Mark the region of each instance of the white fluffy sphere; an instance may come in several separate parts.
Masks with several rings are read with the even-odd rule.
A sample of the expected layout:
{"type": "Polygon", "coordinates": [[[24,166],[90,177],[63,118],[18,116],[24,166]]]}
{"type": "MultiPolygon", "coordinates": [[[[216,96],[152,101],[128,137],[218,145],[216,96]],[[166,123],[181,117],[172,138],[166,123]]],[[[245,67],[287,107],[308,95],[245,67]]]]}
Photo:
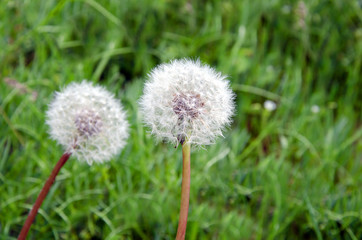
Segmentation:
{"type": "Polygon", "coordinates": [[[94,162],[102,163],[111,159],[114,155],[118,154],[125,145],[128,137],[128,129],[129,125],[126,119],[126,115],[119,101],[115,99],[113,95],[103,88],[99,86],[94,86],[85,80],[80,83],[72,83],[65,88],[60,92],[56,92],[54,100],[50,104],[47,113],[47,123],[50,127],[50,136],[64,147],[66,151],[71,153],[77,157],[80,161],[85,161],[90,165],[94,162]]]}
{"type": "Polygon", "coordinates": [[[229,86],[229,82],[225,76],[206,65],[201,64],[199,60],[195,61],[185,59],[180,60],[175,60],[169,63],[160,65],[153,69],[149,76],[144,88],[144,93],[140,100],[140,105],[144,118],[145,124],[151,129],[151,133],[156,136],[158,140],[166,140],[174,144],[182,143],[185,141],[195,145],[208,145],[214,143],[216,137],[221,136],[223,129],[231,123],[231,118],[234,111],[234,95],[229,86]]]}

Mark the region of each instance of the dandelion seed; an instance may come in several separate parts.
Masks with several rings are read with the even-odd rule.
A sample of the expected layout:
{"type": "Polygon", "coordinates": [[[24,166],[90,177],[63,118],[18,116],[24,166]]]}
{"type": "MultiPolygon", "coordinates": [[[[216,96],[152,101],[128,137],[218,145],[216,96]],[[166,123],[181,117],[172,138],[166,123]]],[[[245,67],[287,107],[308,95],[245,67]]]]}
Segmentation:
{"type": "Polygon", "coordinates": [[[311,112],[315,114],[319,113],[320,111],[320,107],[317,105],[313,105],[311,108],[311,112]]]}
{"type": "Polygon", "coordinates": [[[282,148],[287,149],[289,145],[289,141],[288,140],[285,136],[281,135],[280,138],[280,143],[282,147],[282,148]]]}
{"type": "Polygon", "coordinates": [[[274,111],[277,107],[276,103],[270,100],[266,100],[264,103],[264,108],[268,111],[274,111]]]}

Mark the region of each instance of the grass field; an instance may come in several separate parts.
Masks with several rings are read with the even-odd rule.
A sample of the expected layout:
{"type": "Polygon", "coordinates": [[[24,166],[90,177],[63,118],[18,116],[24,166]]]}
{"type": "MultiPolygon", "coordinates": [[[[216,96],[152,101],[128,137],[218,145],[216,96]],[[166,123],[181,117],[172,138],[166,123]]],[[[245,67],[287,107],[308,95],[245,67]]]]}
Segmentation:
{"type": "Polygon", "coordinates": [[[29,239],[174,239],[177,230],[182,166],[181,149],[165,143],[157,143],[143,125],[137,102],[142,93],[147,73],[158,64],[177,58],[197,58],[229,76],[232,88],[236,94],[236,112],[232,126],[216,144],[191,153],[191,192],[187,239],[362,239],[362,19],[361,2],[352,0],[270,1],[164,1],[132,0],[128,1],[64,0],[2,0],[0,4],[0,164],[0,239],[16,239],[28,213],[49,174],[62,153],[62,148],[49,138],[45,114],[54,92],[74,81],[88,79],[105,87],[119,98],[127,111],[131,129],[128,144],[120,155],[107,164],[89,166],[71,158],[60,172],[29,233],[29,239]],[[276,102],[276,110],[269,111],[263,107],[266,100],[276,102]]]}

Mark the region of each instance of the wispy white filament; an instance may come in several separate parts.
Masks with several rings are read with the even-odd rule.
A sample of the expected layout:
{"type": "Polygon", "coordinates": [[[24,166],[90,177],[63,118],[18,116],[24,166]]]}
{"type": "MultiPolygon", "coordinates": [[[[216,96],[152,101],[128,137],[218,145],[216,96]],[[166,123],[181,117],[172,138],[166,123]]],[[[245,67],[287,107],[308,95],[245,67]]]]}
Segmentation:
{"type": "Polygon", "coordinates": [[[79,83],[72,83],[60,92],[57,92],[54,99],[49,106],[47,114],[47,123],[50,127],[50,134],[52,138],[58,141],[66,150],[74,155],[81,161],[85,161],[89,164],[96,162],[100,163],[109,160],[115,155],[119,153],[126,143],[128,135],[128,123],[126,119],[126,115],[119,101],[115,99],[113,95],[103,88],[99,86],[94,86],[86,81],[79,83]]]}
{"type": "Polygon", "coordinates": [[[174,144],[185,141],[189,142],[196,145],[208,145],[214,143],[216,137],[221,136],[223,129],[231,123],[231,117],[234,111],[234,95],[229,86],[229,82],[226,77],[212,68],[197,61],[183,59],[181,60],[175,60],[169,63],[160,65],[154,69],[149,75],[144,88],[144,94],[140,100],[140,105],[144,118],[145,124],[151,129],[151,133],[156,136],[158,140],[166,140],[174,144]]]}

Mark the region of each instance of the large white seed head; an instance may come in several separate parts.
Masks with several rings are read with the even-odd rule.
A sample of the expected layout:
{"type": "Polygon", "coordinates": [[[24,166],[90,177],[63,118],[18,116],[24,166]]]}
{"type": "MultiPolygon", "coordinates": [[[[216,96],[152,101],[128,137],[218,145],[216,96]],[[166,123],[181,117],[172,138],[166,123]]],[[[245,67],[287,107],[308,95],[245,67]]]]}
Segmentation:
{"type": "Polygon", "coordinates": [[[145,124],[151,129],[151,133],[156,136],[158,140],[166,140],[174,144],[183,143],[185,140],[192,144],[201,146],[212,144],[218,136],[222,136],[223,129],[231,123],[231,118],[234,111],[234,95],[230,87],[227,78],[209,66],[201,64],[199,60],[195,61],[186,59],[182,59],[159,65],[150,73],[144,88],[144,93],[140,100],[140,105],[143,115],[145,124]]]}
{"type": "Polygon", "coordinates": [[[118,154],[125,145],[128,137],[128,129],[129,125],[126,119],[126,115],[119,101],[115,99],[113,95],[103,88],[99,86],[94,86],[86,81],[79,83],[72,83],[60,92],[57,92],[54,99],[49,106],[47,113],[47,123],[50,128],[50,136],[64,147],[66,151],[70,152],[74,155],[81,161],[85,161],[90,165],[94,162],[102,163],[111,159],[114,155],[118,154]]]}

